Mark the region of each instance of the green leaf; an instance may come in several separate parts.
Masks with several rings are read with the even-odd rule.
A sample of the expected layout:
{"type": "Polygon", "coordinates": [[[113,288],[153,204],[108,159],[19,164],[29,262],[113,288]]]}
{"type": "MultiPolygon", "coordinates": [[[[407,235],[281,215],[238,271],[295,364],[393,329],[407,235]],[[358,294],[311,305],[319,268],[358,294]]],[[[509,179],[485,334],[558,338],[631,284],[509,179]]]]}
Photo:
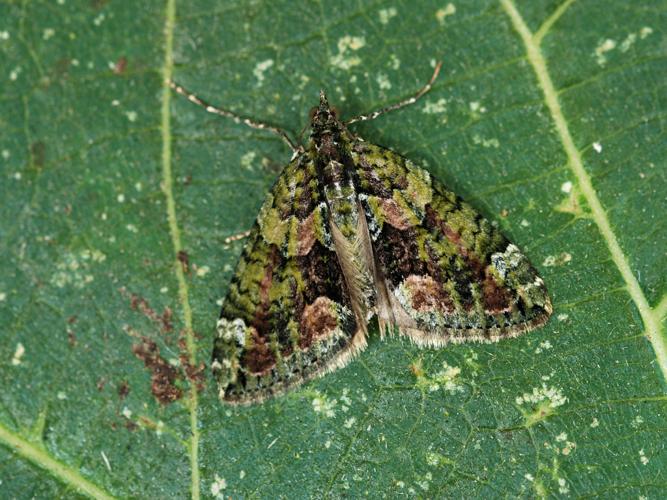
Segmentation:
{"type": "Polygon", "coordinates": [[[667,259],[666,2],[517,1],[359,2],[75,2],[66,0],[0,3],[0,288],[0,483],[4,497],[199,497],[409,496],[426,497],[543,496],[665,497],[666,490],[667,259]],[[208,362],[215,320],[243,242],[224,239],[250,228],[266,192],[291,154],[278,138],[208,114],[168,90],[163,78],[171,77],[211,101],[299,133],[322,87],[345,117],[369,111],[410,95],[428,79],[434,60],[444,60],[443,73],[430,94],[410,108],[353,127],[366,140],[389,147],[423,165],[495,221],[539,268],[553,296],[555,312],[546,328],[495,345],[455,345],[442,349],[418,349],[403,339],[372,337],[368,349],[348,366],[282,397],[251,408],[220,405],[207,369],[198,375],[197,366],[208,362]],[[154,389],[181,399],[161,405],[152,394],[154,389]]]}

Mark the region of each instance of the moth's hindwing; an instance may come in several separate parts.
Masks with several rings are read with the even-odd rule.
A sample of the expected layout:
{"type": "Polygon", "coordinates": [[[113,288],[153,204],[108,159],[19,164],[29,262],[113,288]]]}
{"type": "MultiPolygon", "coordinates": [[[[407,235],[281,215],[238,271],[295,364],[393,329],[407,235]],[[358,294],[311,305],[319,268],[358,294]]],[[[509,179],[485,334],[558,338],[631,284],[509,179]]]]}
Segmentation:
{"type": "Polygon", "coordinates": [[[333,246],[327,206],[320,190],[313,160],[305,153],[296,157],[281,174],[262,207],[256,223],[250,234],[223,304],[212,355],[212,368],[217,378],[221,398],[231,403],[251,403],[282,392],[325,371],[342,365],[354,353],[365,346],[365,325],[360,325],[353,312],[346,284],[333,246]]]}
{"type": "Polygon", "coordinates": [[[394,152],[362,141],[356,141],[351,148],[356,171],[358,195],[365,210],[375,258],[385,283],[393,317],[388,320],[419,344],[438,346],[449,342],[492,341],[517,335],[545,323],[552,311],[550,300],[543,281],[523,253],[503,236],[491,223],[425,171],[394,152]]]}

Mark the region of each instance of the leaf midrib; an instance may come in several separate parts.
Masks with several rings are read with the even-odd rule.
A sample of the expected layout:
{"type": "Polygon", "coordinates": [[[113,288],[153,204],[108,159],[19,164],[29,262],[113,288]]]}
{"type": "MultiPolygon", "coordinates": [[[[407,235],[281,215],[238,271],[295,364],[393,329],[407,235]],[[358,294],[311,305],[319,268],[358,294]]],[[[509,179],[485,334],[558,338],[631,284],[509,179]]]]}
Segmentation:
{"type": "Polygon", "coordinates": [[[525,46],[527,58],[533,69],[559,136],[561,142],[568,159],[568,165],[577,180],[581,194],[585,197],[591,211],[591,219],[595,222],[611,256],[625,283],[626,290],[635,304],[642,318],[644,325],[644,335],[651,344],[663,376],[667,381],[667,344],[661,322],[667,296],[655,307],[651,307],[611,227],[611,223],[592,183],[591,178],[584,166],[581,154],[575,145],[559,102],[558,96],[548,71],[546,60],[542,54],[540,44],[549,29],[553,26],[572,4],[575,0],[566,0],[543,24],[535,34],[531,32],[514,4],[513,0],[499,0],[509,18],[515,31],[519,34],[525,46]]]}

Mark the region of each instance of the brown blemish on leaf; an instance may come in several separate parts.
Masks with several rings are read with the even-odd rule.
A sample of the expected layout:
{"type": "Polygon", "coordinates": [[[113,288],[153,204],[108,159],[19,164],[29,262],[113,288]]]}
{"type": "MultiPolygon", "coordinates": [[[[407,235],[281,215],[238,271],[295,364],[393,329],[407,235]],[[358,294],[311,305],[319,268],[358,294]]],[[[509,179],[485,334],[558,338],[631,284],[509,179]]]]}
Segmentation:
{"type": "Polygon", "coordinates": [[[328,336],[338,325],[338,318],[332,302],[328,297],[320,296],[311,304],[305,307],[302,314],[301,325],[302,336],[299,340],[299,346],[304,349],[310,346],[314,340],[328,336]]]}
{"type": "Polygon", "coordinates": [[[425,374],[424,369],[423,371],[422,360],[420,359],[410,364],[410,369],[414,376],[418,379],[423,378],[425,374]]]}
{"type": "Polygon", "coordinates": [[[76,336],[74,331],[68,327],[66,330],[67,332],[68,342],[70,346],[70,347],[74,347],[77,345],[77,341],[76,336]]]}
{"type": "Polygon", "coordinates": [[[136,357],[143,361],[145,366],[151,373],[151,391],[158,401],[163,405],[174,402],[182,397],[183,391],[175,383],[182,378],[176,368],[172,366],[163,358],[160,355],[159,349],[156,343],[147,337],[141,337],[141,343],[132,345],[132,350],[136,357]]]}
{"type": "Polygon", "coordinates": [[[124,56],[118,59],[114,65],[113,69],[113,73],[117,75],[120,75],[124,73],[127,67],[127,58],[124,56]]]}
{"type": "Polygon", "coordinates": [[[189,382],[195,386],[197,391],[202,391],[205,386],[205,378],[204,374],[205,366],[203,362],[196,366],[191,363],[188,353],[187,342],[185,329],[181,333],[179,340],[179,349],[181,353],[179,359],[182,367],[189,382]]]}
{"type": "Polygon", "coordinates": [[[128,381],[124,380],[119,385],[117,390],[118,392],[119,398],[122,400],[128,395],[130,391],[130,387],[128,381]]]}
{"type": "Polygon", "coordinates": [[[145,316],[160,327],[160,329],[164,334],[173,330],[172,318],[173,314],[171,309],[168,307],[164,307],[162,314],[158,314],[150,305],[146,299],[133,293],[130,293],[123,287],[118,290],[123,296],[130,299],[130,306],[134,311],[138,310],[145,316]]]}
{"type": "Polygon", "coordinates": [[[131,432],[136,430],[140,427],[137,424],[130,419],[125,418],[125,427],[131,432]]]}
{"type": "Polygon", "coordinates": [[[101,392],[104,388],[106,383],[106,379],[102,377],[97,381],[96,386],[97,390],[101,392]]]}
{"type": "Polygon", "coordinates": [[[180,250],[177,254],[177,259],[181,264],[184,273],[187,274],[189,273],[189,256],[187,252],[183,250],[180,250]]]}

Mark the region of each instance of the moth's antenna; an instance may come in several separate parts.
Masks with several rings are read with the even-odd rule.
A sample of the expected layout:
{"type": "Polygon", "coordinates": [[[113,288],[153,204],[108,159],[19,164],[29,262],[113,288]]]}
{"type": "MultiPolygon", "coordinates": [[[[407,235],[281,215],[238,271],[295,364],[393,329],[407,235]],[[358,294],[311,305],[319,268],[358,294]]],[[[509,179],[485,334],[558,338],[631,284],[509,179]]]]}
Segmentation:
{"type": "Polygon", "coordinates": [[[433,74],[429,82],[416,93],[412,97],[370,113],[357,116],[345,122],[346,126],[347,125],[357,122],[371,120],[376,118],[385,113],[396,110],[414,103],[431,89],[434,83],[437,78],[443,62],[438,62],[435,67],[433,74]]]}
{"type": "Polygon", "coordinates": [[[294,144],[285,131],[277,127],[240,116],[232,111],[213,106],[189,91],[180,85],[171,80],[166,81],[172,89],[179,94],[185,97],[191,102],[204,108],[207,112],[229,118],[233,119],[237,123],[242,123],[251,128],[262,130],[267,130],[276,134],[282,138],[288,145],[293,152],[296,153],[301,151],[301,147],[294,144]]]}

